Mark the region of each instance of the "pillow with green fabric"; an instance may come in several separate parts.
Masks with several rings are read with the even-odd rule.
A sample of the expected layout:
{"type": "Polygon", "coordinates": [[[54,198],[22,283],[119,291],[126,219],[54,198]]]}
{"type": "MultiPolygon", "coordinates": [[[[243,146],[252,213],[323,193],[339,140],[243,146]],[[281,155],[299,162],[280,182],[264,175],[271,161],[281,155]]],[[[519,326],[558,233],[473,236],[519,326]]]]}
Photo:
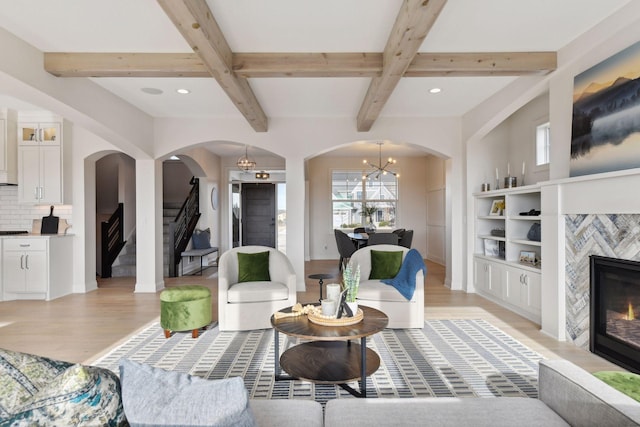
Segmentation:
{"type": "Polygon", "coordinates": [[[394,278],[398,273],[402,265],[403,251],[382,251],[370,250],[371,258],[371,269],[369,279],[387,279],[394,278]]]}
{"type": "Polygon", "coordinates": [[[592,374],[607,384],[637,401],[640,401],[640,375],[628,372],[616,371],[602,371],[592,374]]]}
{"type": "Polygon", "coordinates": [[[238,282],[266,281],[270,281],[269,264],[269,251],[253,253],[243,253],[239,252],[237,253],[238,259],[238,282]]]}

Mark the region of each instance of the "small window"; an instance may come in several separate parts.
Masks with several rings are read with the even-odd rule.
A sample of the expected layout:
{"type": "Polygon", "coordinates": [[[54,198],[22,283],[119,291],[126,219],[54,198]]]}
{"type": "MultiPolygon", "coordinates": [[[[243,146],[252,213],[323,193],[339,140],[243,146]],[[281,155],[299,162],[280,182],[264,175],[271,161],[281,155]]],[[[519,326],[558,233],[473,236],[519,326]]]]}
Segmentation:
{"type": "Polygon", "coordinates": [[[549,164],[550,160],[550,124],[551,123],[547,122],[536,127],[536,165],[540,166],[549,164]]]}

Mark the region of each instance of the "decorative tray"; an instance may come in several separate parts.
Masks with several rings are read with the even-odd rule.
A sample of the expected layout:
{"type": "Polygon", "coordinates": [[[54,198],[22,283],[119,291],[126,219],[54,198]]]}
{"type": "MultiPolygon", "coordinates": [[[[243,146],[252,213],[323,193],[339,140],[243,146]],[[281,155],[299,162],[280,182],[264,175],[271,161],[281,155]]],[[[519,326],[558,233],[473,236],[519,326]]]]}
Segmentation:
{"type": "Polygon", "coordinates": [[[360,322],[363,318],[363,311],[358,307],[357,312],[354,316],[350,317],[335,318],[334,316],[327,316],[319,314],[314,311],[310,311],[308,314],[308,320],[313,323],[324,326],[346,326],[355,324],[360,322]]]}

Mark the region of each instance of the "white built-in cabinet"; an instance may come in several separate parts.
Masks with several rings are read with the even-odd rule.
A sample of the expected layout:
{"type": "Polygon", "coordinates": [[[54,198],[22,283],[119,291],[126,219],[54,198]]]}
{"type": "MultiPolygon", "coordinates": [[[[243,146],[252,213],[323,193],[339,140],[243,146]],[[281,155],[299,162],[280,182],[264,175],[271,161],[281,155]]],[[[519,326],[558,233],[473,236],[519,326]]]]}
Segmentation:
{"type": "Polygon", "coordinates": [[[63,167],[62,163],[63,155],[62,121],[58,122],[19,122],[18,127],[18,175],[19,187],[18,194],[20,202],[39,204],[46,204],[63,203],[63,167]]]}
{"type": "Polygon", "coordinates": [[[536,259],[540,260],[541,252],[541,242],[528,239],[527,235],[532,225],[541,223],[541,215],[520,215],[533,210],[541,211],[541,195],[539,186],[522,187],[478,193],[474,194],[475,211],[474,284],[475,290],[481,295],[539,324],[541,312],[541,263],[534,265],[521,262],[520,257],[523,252],[535,254],[536,259]],[[502,210],[495,209],[496,206],[503,206],[502,210]]]}
{"type": "Polygon", "coordinates": [[[0,238],[2,260],[2,274],[0,278],[1,300],[32,299],[42,299],[49,300],[72,293],[72,257],[68,254],[72,253],[72,236],[48,236],[6,237],[0,238]]]}
{"type": "Polygon", "coordinates": [[[16,136],[17,132],[16,128],[17,112],[7,109],[0,109],[0,184],[17,184],[17,143],[16,136]]]}

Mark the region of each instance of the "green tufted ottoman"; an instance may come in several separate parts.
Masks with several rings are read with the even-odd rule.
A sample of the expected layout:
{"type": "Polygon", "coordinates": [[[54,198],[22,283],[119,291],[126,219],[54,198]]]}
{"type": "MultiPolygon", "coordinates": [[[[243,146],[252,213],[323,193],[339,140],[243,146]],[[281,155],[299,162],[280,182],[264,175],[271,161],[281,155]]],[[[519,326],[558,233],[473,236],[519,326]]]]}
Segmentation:
{"type": "Polygon", "coordinates": [[[171,336],[171,331],[185,331],[192,330],[192,337],[197,338],[199,329],[211,323],[212,319],[212,314],[211,293],[210,289],[203,286],[195,285],[182,286],[169,288],[162,291],[160,295],[161,314],[160,319],[160,325],[164,330],[166,339],[171,336]]]}

